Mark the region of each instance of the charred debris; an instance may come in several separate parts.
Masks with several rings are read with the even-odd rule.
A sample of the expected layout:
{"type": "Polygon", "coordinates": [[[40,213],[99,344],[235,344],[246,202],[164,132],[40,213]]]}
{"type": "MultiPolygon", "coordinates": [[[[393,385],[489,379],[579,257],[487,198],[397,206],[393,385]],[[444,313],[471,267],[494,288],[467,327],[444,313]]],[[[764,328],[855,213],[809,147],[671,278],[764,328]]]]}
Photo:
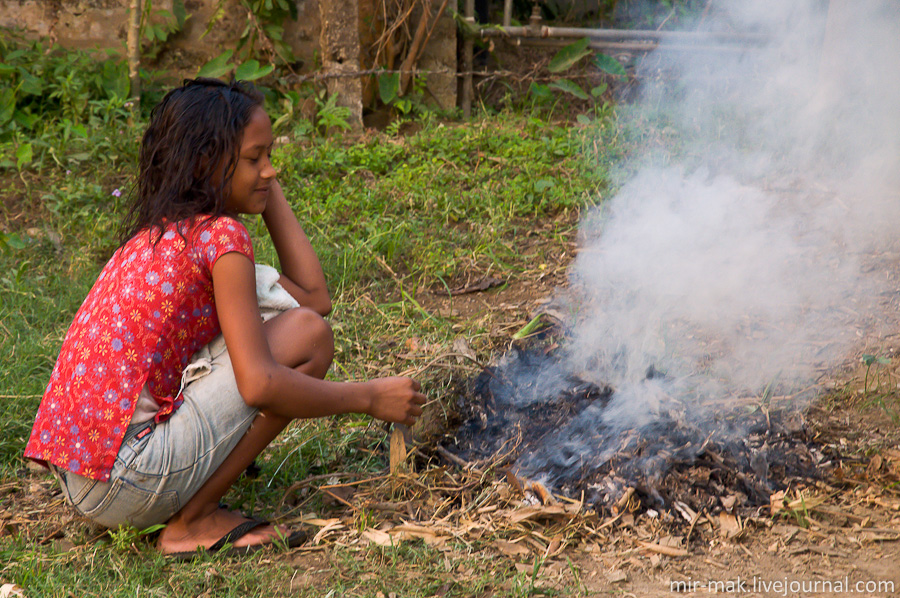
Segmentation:
{"type": "MultiPolygon", "coordinates": [[[[526,487],[530,483],[579,501],[602,513],[614,512],[627,500],[642,510],[686,507],[695,512],[727,504],[747,511],[769,505],[773,493],[820,480],[834,461],[828,446],[818,442],[801,409],[788,406],[776,407],[762,399],[733,399],[696,409],[673,400],[663,401],[659,407],[638,420],[618,421],[615,388],[590,382],[576,375],[558,373],[559,358],[545,347],[513,348],[496,366],[487,367],[467,383],[458,398],[459,424],[443,452],[455,455],[454,461],[482,469],[491,466],[506,471],[507,476],[526,487]]],[[[648,380],[665,377],[651,369],[648,380]]]]}

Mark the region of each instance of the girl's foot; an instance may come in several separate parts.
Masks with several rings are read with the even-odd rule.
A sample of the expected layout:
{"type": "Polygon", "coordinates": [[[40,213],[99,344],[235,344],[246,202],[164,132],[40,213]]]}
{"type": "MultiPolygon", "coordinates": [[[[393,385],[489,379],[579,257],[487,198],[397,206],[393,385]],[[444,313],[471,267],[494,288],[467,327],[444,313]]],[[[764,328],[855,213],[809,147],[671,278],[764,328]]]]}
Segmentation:
{"type": "MultiPolygon", "coordinates": [[[[214,506],[206,515],[188,522],[179,513],[172,517],[160,533],[157,543],[157,549],[164,554],[188,554],[196,552],[198,548],[208,549],[213,546],[237,527],[252,520],[236,512],[214,506]]],[[[267,523],[256,527],[231,542],[234,548],[255,547],[270,544],[280,539],[287,539],[291,532],[284,526],[274,526],[267,523]]]]}

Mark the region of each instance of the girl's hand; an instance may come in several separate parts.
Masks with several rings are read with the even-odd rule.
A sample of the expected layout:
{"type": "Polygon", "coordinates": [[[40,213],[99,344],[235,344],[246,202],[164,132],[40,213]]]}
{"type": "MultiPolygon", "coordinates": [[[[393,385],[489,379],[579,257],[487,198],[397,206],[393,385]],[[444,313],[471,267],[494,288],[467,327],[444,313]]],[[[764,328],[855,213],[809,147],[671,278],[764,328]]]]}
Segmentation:
{"type": "Polygon", "coordinates": [[[321,265],[306,235],[293,212],[277,180],[272,180],[267,205],[262,215],[269,232],[278,256],[282,272],[280,283],[298,302],[301,306],[308,307],[324,317],[333,309],[321,265]]]}
{"type": "Polygon", "coordinates": [[[420,386],[418,382],[409,378],[391,377],[371,380],[366,383],[372,393],[368,415],[387,422],[400,423],[411,426],[422,413],[422,406],[426,401],[425,395],[419,392],[420,386]]]}

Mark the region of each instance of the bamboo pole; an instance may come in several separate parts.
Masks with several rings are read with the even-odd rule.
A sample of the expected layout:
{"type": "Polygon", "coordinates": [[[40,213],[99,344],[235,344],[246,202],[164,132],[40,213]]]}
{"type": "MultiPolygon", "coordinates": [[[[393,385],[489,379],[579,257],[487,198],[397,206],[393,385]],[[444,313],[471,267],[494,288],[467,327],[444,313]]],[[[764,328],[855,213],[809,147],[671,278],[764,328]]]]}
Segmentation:
{"type": "MultiPolygon", "coordinates": [[[[463,117],[467,119],[471,117],[471,106],[473,94],[473,79],[472,74],[473,66],[474,42],[471,35],[467,34],[464,40],[463,49],[463,55],[465,74],[463,80],[461,104],[462,103],[463,117]]],[[[465,12],[464,17],[467,24],[474,28],[475,24],[475,9],[474,0],[465,0],[465,12]]]]}
{"type": "Polygon", "coordinates": [[[127,60],[129,72],[130,88],[130,96],[138,105],[141,97],[140,64],[140,27],[142,12],[142,4],[141,0],[130,0],[130,17],[127,32],[127,60]]]}

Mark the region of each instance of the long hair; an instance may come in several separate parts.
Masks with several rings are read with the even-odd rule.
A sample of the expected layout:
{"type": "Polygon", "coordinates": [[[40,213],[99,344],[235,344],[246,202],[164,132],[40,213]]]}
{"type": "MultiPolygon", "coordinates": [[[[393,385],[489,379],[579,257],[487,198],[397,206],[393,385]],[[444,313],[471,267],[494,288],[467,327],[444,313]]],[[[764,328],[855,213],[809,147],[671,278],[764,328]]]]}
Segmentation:
{"type": "Polygon", "coordinates": [[[220,216],[225,210],[226,192],[237,164],[244,128],[248,123],[253,109],[263,104],[263,96],[252,84],[239,81],[228,83],[215,79],[198,78],[184,81],[181,87],[171,90],[151,112],[150,122],[141,142],[138,180],[131,205],[120,227],[120,240],[122,244],[143,229],[162,230],[167,222],[174,222],[200,215],[220,216]]]}

